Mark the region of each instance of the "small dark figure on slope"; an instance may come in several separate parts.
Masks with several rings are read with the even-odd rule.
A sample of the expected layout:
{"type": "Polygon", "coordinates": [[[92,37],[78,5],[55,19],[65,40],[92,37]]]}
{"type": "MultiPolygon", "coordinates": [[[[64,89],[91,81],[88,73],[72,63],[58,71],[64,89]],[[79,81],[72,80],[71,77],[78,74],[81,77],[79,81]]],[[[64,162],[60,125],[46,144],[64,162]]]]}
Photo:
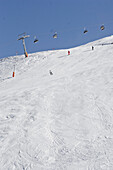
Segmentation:
{"type": "Polygon", "coordinates": [[[94,46],[92,46],[92,50],[94,50],[94,46]]]}
{"type": "Polygon", "coordinates": [[[53,75],[52,71],[50,69],[49,71],[50,75],[53,75]]]}

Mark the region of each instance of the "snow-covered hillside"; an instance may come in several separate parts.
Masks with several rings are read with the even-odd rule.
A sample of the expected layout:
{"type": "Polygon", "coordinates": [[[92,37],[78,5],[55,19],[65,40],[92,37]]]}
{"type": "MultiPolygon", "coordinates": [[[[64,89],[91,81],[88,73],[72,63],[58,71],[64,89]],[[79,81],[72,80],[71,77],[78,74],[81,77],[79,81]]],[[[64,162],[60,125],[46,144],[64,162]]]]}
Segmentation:
{"type": "Polygon", "coordinates": [[[70,49],[49,51],[32,54],[27,58],[23,56],[17,56],[6,58],[0,60],[0,170],[113,170],[113,44],[103,45],[101,44],[112,43],[113,41],[113,36],[111,36],[82,46],[70,49]],[[12,75],[15,64],[15,76],[13,79],[12,75]],[[53,76],[49,74],[50,69],[53,73],[53,76]],[[72,53],[68,56],[68,50],[72,53]],[[94,46],[94,50],[92,50],[92,45],[94,46]]]}

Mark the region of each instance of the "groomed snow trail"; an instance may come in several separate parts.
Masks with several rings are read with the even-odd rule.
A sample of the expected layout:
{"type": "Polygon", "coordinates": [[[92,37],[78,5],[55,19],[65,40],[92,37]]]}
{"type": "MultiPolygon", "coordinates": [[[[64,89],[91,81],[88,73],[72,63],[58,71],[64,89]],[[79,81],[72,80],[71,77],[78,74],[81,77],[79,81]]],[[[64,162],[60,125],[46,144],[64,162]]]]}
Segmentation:
{"type": "Polygon", "coordinates": [[[100,44],[113,42],[113,36],[111,36],[82,46],[70,49],[40,52],[32,54],[27,58],[23,56],[17,56],[6,58],[0,60],[0,169],[5,170],[113,170],[113,45],[102,45],[100,44]],[[12,76],[14,65],[16,69],[14,79],[12,76]],[[50,69],[53,73],[53,75],[48,74],[50,69]],[[92,51],[92,45],[96,48],[92,51]],[[72,53],[68,56],[68,50],[72,53]]]}

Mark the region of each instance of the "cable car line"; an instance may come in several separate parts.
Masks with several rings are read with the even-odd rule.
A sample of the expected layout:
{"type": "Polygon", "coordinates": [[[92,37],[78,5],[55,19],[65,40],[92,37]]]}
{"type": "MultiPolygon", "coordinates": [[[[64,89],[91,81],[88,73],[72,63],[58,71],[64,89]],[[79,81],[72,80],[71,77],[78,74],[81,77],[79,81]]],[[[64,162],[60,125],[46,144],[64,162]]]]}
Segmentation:
{"type": "MultiPolygon", "coordinates": [[[[36,35],[34,38],[34,44],[38,42],[40,40],[38,38],[40,38],[41,40],[41,37],[51,36],[53,39],[57,39],[58,37],[58,35],[62,35],[66,33],[64,32],[69,32],[74,31],[76,34],[77,30],[81,31],[81,33],[87,34],[93,27],[93,31],[96,27],[98,30],[104,31],[107,25],[108,29],[110,26],[110,24],[113,24],[113,22],[111,21],[106,23],[102,24],[97,23],[99,24],[90,24],[88,25],[87,23],[86,28],[89,28],[87,29],[83,29],[83,28],[82,26],[76,27],[67,28],[61,29],[58,30],[58,33],[56,32],[51,31],[47,33],[43,33],[38,35],[38,37],[37,39],[36,35]]],[[[5,46],[5,47],[9,47],[9,50],[11,45],[12,47],[12,43],[15,43],[15,41],[9,41],[8,43],[8,40],[5,44],[4,42],[5,46]]],[[[27,38],[26,32],[22,32],[24,33],[18,35],[18,40],[22,39],[22,36],[24,36],[24,38],[27,38]]],[[[1,45],[0,43],[0,46],[3,46],[3,42],[1,45]]]]}

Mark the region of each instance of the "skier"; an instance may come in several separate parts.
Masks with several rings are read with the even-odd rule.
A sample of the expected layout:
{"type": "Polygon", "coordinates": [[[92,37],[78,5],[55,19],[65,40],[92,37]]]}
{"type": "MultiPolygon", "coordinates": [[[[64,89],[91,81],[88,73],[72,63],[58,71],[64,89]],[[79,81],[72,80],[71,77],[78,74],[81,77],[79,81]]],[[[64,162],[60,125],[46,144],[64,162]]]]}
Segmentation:
{"type": "Polygon", "coordinates": [[[92,50],[94,50],[94,47],[92,45],[92,50]]]}
{"type": "Polygon", "coordinates": [[[50,75],[53,75],[52,71],[50,69],[49,71],[50,75]]]}

